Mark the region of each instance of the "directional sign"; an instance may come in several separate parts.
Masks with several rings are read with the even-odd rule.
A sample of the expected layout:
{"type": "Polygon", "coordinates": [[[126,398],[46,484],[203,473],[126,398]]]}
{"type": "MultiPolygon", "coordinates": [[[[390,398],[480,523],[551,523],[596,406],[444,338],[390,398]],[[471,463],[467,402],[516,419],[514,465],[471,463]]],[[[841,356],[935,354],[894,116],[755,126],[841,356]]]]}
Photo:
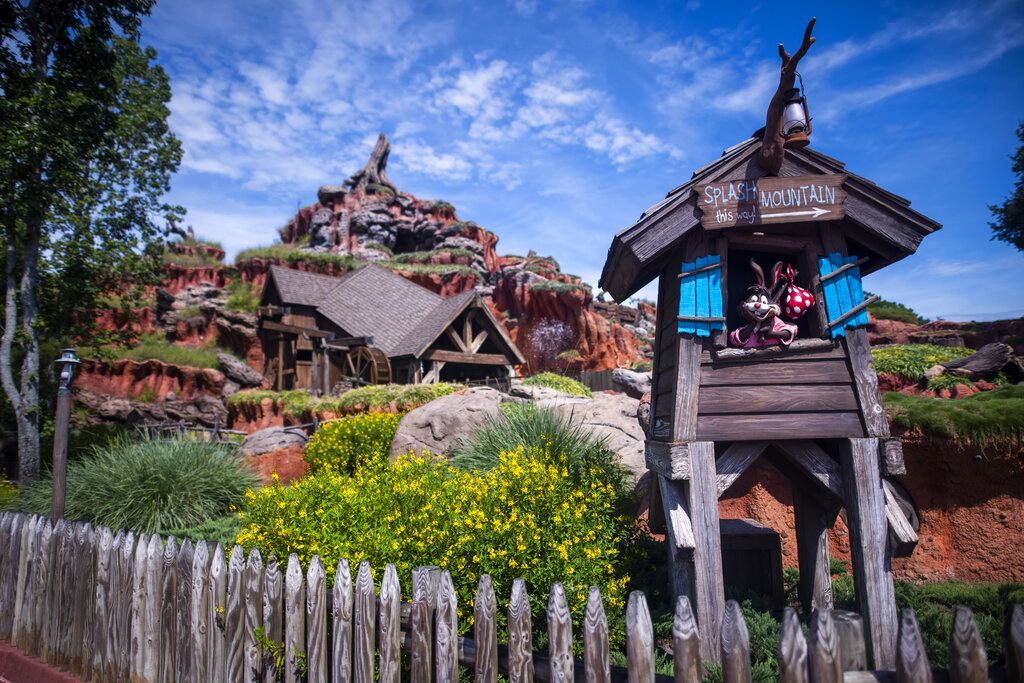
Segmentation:
{"type": "Polygon", "coordinates": [[[842,187],[847,174],[809,175],[791,177],[765,177],[719,182],[696,186],[698,205],[702,212],[701,225],[708,230],[759,225],[839,219],[845,216],[844,208],[845,192],[842,187]]]}

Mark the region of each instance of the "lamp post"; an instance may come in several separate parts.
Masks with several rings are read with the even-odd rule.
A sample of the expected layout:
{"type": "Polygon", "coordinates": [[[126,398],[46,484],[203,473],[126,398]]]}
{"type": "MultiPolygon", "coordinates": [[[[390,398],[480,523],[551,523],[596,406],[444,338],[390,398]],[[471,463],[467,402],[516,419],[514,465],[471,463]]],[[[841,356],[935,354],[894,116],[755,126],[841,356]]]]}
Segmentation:
{"type": "Polygon", "coordinates": [[[53,478],[51,512],[50,517],[53,522],[64,517],[66,479],[67,453],[71,403],[71,383],[75,366],[81,362],[76,356],[74,349],[64,348],[61,356],[55,363],[60,369],[53,448],[53,478]]]}

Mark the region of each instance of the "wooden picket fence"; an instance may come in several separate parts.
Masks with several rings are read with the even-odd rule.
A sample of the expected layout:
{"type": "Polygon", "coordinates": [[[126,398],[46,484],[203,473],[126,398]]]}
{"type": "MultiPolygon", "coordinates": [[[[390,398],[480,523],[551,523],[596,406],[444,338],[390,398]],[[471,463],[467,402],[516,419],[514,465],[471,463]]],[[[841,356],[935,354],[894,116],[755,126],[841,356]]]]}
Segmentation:
{"type": "MultiPolygon", "coordinates": [[[[458,683],[460,666],[475,670],[475,683],[497,683],[499,673],[511,683],[690,683],[703,675],[696,621],[686,598],[678,600],[672,633],[674,676],[655,674],[653,624],[642,592],[630,594],[626,616],[627,668],[609,665],[608,626],[598,589],[591,587],[585,615],[583,660],[574,658],[571,617],[561,584],[553,584],[547,603],[548,653],[533,652],[530,599],[521,578],[514,582],[508,606],[508,644],[498,644],[496,624],[497,603],[490,577],[481,576],[473,607],[473,639],[458,636],[456,595],[450,574],[430,566],[413,570],[411,602],[402,602],[395,565],[386,566],[378,597],[369,563],[360,564],[354,585],[347,560],[339,560],[333,586],[328,590],[324,566],[316,555],[304,574],[296,555],[289,556],[284,572],[272,556],[265,562],[256,548],[246,558],[238,545],[226,557],[223,545],[141,534],[11,512],[0,513],[0,640],[86,681],[251,682],[392,683],[458,683]],[[402,652],[409,653],[409,672],[403,675],[402,652]]],[[[783,619],[779,658],[782,681],[1024,681],[1024,610],[1016,604],[1006,622],[1006,666],[989,668],[981,638],[969,609],[957,608],[951,642],[951,668],[930,670],[912,610],[902,611],[896,671],[844,671],[843,643],[849,642],[828,610],[815,610],[805,639],[795,611],[788,607],[783,619]]],[[[738,604],[727,604],[721,635],[722,677],[726,683],[751,681],[748,631],[738,604]]]]}

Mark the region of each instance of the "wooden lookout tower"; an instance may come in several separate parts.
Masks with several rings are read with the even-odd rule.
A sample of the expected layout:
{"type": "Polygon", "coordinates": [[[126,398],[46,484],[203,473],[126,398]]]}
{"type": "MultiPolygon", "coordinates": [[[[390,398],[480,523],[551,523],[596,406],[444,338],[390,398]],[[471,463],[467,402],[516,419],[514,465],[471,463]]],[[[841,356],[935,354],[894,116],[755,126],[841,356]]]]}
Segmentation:
{"type": "Polygon", "coordinates": [[[696,172],[612,240],[600,285],[619,302],[658,277],[657,325],[646,458],[652,474],[652,509],[664,509],[674,592],[689,596],[697,611],[703,659],[718,660],[724,593],[718,497],[757,459],[765,456],[792,484],[802,595],[805,606],[832,607],[827,532],[842,507],[846,510],[857,602],[864,621],[867,649],[875,668],[892,669],[895,662],[897,619],[890,563],[892,555],[909,554],[918,540],[887,479],[904,473],[901,443],[890,435],[865,331],[867,305],[860,278],[914,253],[922,238],[942,226],[910,209],[908,201],[846,170],[842,163],[788,138],[781,116],[784,94],[792,93],[794,65],[812,41],[809,25],[803,47],[792,60],[783,50],[782,78],[768,115],[768,126],[696,172]],[[757,317],[774,303],[778,322],[757,317]]]}

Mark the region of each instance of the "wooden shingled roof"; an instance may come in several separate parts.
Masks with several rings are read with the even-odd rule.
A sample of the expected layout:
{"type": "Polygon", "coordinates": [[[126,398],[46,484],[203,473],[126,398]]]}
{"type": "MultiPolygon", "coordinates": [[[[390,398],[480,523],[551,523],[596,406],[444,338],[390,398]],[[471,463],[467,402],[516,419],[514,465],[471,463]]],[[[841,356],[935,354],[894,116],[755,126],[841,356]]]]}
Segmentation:
{"type": "MultiPolygon", "coordinates": [[[[618,233],[610,246],[599,285],[617,301],[622,301],[658,276],[668,257],[691,231],[699,229],[701,214],[697,202],[695,187],[713,182],[763,177],[767,173],[756,163],[762,140],[758,134],[724,151],[720,158],[696,170],[690,180],[669,192],[664,200],[646,210],[635,224],[618,233]]],[[[909,208],[910,202],[845,169],[843,163],[808,147],[799,150],[787,149],[779,176],[792,176],[846,173],[845,221],[856,229],[863,242],[868,243],[875,257],[862,269],[865,274],[895,262],[914,252],[924,236],[940,228],[940,224],[909,208]]]]}
{"type": "Polygon", "coordinates": [[[410,356],[419,357],[467,307],[477,302],[493,324],[501,340],[518,363],[526,362],[521,353],[473,289],[445,298],[385,268],[371,264],[338,277],[307,272],[271,265],[266,285],[275,287],[283,304],[314,306],[318,313],[339,327],[347,335],[373,337],[373,346],[379,348],[389,357],[410,356]]]}

